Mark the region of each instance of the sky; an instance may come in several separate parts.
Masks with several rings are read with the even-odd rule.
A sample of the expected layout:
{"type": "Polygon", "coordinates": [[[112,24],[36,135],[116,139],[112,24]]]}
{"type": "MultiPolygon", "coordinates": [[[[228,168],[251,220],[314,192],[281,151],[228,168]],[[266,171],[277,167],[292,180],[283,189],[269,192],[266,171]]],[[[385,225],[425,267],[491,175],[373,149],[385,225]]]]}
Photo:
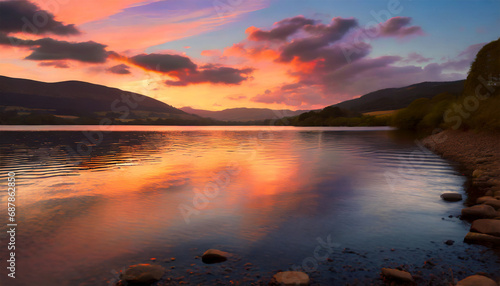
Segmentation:
{"type": "Polygon", "coordinates": [[[494,0],[275,0],[78,0],[0,1],[0,75],[49,82],[77,80],[114,87],[147,95],[178,108],[187,106],[209,110],[243,107],[283,109],[316,109],[354,98],[379,89],[404,86],[425,81],[448,81],[464,79],[476,54],[483,45],[500,37],[500,1],[494,0]]]}

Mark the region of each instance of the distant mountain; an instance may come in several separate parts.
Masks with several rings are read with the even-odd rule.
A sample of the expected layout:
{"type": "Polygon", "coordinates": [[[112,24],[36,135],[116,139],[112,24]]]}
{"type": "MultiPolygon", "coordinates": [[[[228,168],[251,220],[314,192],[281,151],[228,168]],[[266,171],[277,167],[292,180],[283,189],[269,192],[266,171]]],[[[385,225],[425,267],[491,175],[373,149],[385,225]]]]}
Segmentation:
{"type": "Polygon", "coordinates": [[[388,88],[369,93],[358,98],[346,101],[333,105],[341,108],[363,113],[377,111],[391,110],[400,109],[406,107],[417,98],[431,98],[438,94],[445,92],[448,92],[455,95],[460,95],[464,88],[464,84],[465,80],[458,80],[460,81],[444,82],[424,82],[400,88],[388,88]]]}
{"type": "Polygon", "coordinates": [[[31,80],[0,76],[0,111],[36,112],[57,115],[95,117],[113,113],[117,116],[124,113],[126,107],[130,112],[128,118],[170,118],[193,119],[198,117],[186,113],[158,100],[142,95],[104,86],[78,81],[68,81],[52,83],[48,83],[31,80]],[[126,103],[127,96],[131,104],[126,103]],[[135,100],[134,98],[142,98],[142,100],[135,100]]]}
{"type": "Polygon", "coordinates": [[[299,110],[295,111],[289,110],[276,110],[261,108],[235,108],[227,109],[220,111],[211,111],[198,109],[194,109],[190,107],[184,107],[180,109],[188,113],[197,115],[202,117],[211,118],[216,120],[227,121],[250,121],[270,119],[279,119],[279,118],[295,116],[308,111],[309,110],[299,110]]]}
{"type": "MultiPolygon", "coordinates": [[[[411,104],[414,100],[421,98],[432,98],[439,94],[445,93],[449,96],[456,97],[462,93],[464,88],[464,80],[449,82],[425,82],[399,88],[388,88],[369,93],[358,98],[346,101],[317,110],[303,113],[297,116],[290,117],[279,123],[284,125],[303,126],[380,126],[390,124],[390,116],[377,116],[384,114],[379,111],[388,111],[401,109],[406,107],[411,104]],[[374,112],[369,115],[363,113],[374,112]]],[[[391,115],[391,112],[386,113],[391,115]]]]}

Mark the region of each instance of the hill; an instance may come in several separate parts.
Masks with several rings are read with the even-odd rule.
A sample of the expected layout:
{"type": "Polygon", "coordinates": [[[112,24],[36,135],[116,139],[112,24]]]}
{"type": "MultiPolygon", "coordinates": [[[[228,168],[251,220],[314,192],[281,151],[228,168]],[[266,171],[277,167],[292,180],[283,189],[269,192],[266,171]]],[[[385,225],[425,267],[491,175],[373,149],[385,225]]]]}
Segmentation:
{"type": "Polygon", "coordinates": [[[235,108],[227,109],[220,111],[211,111],[198,109],[194,109],[190,107],[184,107],[180,109],[188,113],[197,115],[203,117],[224,121],[238,121],[243,122],[270,119],[277,119],[285,117],[295,116],[308,111],[309,110],[299,110],[295,111],[289,110],[275,110],[263,108],[235,108]]]}
{"type": "Polygon", "coordinates": [[[462,93],[464,85],[464,80],[449,82],[425,82],[399,88],[388,88],[369,93],[358,98],[342,102],[334,105],[328,106],[320,110],[315,110],[281,120],[280,124],[286,125],[303,126],[371,126],[390,125],[392,118],[392,113],[396,110],[405,108],[417,99],[429,99],[439,94],[445,93],[452,97],[457,97],[462,93]]]}
{"type": "Polygon", "coordinates": [[[129,92],[114,88],[78,81],[68,81],[52,83],[48,83],[31,80],[0,76],[0,111],[21,114],[30,114],[35,113],[62,116],[89,117],[93,118],[106,116],[124,119],[153,118],[169,118],[192,119],[199,118],[155,99],[135,93],[129,92]]]}
{"type": "Polygon", "coordinates": [[[358,98],[346,101],[333,105],[341,108],[363,113],[376,111],[395,110],[407,107],[410,103],[419,98],[431,98],[438,94],[445,92],[456,95],[462,94],[465,80],[458,80],[460,81],[446,82],[424,82],[400,88],[389,88],[376,91],[369,93],[358,98]]]}

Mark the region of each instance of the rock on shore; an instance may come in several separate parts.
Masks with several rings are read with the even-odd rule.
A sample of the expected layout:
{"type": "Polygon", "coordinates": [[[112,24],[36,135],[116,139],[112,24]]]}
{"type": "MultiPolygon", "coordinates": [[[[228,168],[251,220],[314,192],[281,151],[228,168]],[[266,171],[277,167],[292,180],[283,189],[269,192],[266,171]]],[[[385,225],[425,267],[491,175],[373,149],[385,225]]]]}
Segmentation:
{"type": "Polygon", "coordinates": [[[492,199],[494,200],[488,200],[484,202],[484,205],[488,205],[493,207],[494,208],[498,210],[499,208],[500,210],[500,200],[492,199]]]}
{"type": "Polygon", "coordinates": [[[414,281],[412,275],[408,272],[396,269],[384,268],[383,267],[381,271],[383,276],[391,280],[394,280],[402,282],[412,282],[414,281]]]}
{"type": "Polygon", "coordinates": [[[496,245],[496,246],[500,245],[500,237],[498,237],[491,235],[474,232],[468,232],[464,239],[464,242],[468,243],[472,243],[488,245],[496,245]]]}
{"type": "Polygon", "coordinates": [[[496,216],[496,212],[494,208],[492,206],[486,205],[476,205],[474,206],[462,209],[461,213],[463,218],[492,218],[496,216]]]}
{"type": "Polygon", "coordinates": [[[477,232],[481,233],[495,236],[500,237],[500,220],[488,219],[478,219],[473,222],[470,231],[477,232]]]}
{"type": "Polygon", "coordinates": [[[291,286],[308,286],[310,283],[310,279],[308,275],[306,273],[297,271],[286,271],[284,272],[280,272],[274,275],[270,285],[291,286]]]}
{"type": "Polygon", "coordinates": [[[497,200],[497,199],[491,196],[486,195],[486,196],[479,197],[476,201],[477,204],[482,204],[486,202],[486,201],[493,200],[497,200]]]}
{"type": "Polygon", "coordinates": [[[493,280],[487,277],[480,275],[472,275],[458,282],[456,286],[497,286],[497,283],[493,280]]]}

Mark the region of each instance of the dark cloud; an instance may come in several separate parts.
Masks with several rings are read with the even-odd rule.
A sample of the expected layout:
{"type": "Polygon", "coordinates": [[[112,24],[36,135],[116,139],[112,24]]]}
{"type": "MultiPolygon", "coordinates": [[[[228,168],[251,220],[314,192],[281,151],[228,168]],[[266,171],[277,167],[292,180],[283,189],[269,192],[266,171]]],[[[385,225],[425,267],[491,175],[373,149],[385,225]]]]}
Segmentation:
{"type": "Polygon", "coordinates": [[[332,71],[356,61],[365,57],[369,54],[372,48],[370,44],[358,45],[358,52],[347,57],[344,46],[342,45],[335,45],[318,50],[316,55],[316,59],[320,59],[316,63],[314,69],[314,73],[323,72],[328,72],[332,71]]]}
{"type": "Polygon", "coordinates": [[[254,71],[251,68],[239,69],[228,67],[205,66],[197,70],[184,72],[177,75],[178,81],[173,81],[169,80],[165,82],[167,85],[174,86],[185,86],[190,84],[209,83],[235,85],[239,84],[244,81],[249,79],[250,74],[254,71]]]}
{"type": "Polygon", "coordinates": [[[0,34],[0,45],[9,45],[21,47],[27,47],[31,49],[32,53],[24,59],[40,61],[51,60],[73,60],[90,63],[104,63],[108,57],[117,54],[106,50],[106,45],[100,44],[92,41],[84,42],[74,42],[60,41],[49,38],[44,38],[36,40],[26,40],[8,36],[4,34],[0,34]]]}
{"type": "Polygon", "coordinates": [[[193,71],[197,69],[197,65],[192,62],[188,57],[178,55],[162,54],[141,54],[130,58],[130,62],[145,69],[158,72],[165,73],[188,70],[193,71]]]}
{"type": "Polygon", "coordinates": [[[131,73],[129,69],[130,67],[124,64],[120,64],[118,65],[117,65],[107,69],[108,72],[116,74],[123,75],[129,74],[131,73]]]}
{"type": "Polygon", "coordinates": [[[0,33],[0,45],[8,45],[26,47],[34,46],[35,42],[34,40],[25,40],[14,37],[11,37],[4,33],[0,33]]]}
{"type": "Polygon", "coordinates": [[[54,16],[49,12],[42,10],[36,5],[28,1],[22,0],[18,0],[14,1],[0,1],[0,32],[7,33],[17,33],[19,32],[33,34],[50,34],[48,33],[59,35],[75,35],[80,33],[74,25],[66,25],[61,22],[55,20],[54,16]]]}
{"type": "Polygon", "coordinates": [[[253,70],[249,68],[239,69],[228,67],[214,65],[210,64],[199,67],[187,57],[179,55],[161,54],[142,54],[129,58],[129,62],[148,70],[166,74],[178,80],[168,80],[164,83],[170,86],[186,86],[191,84],[208,83],[236,85],[248,79],[253,70]]]}
{"type": "Polygon", "coordinates": [[[288,18],[283,20],[276,23],[272,29],[268,31],[264,31],[260,29],[255,29],[249,34],[248,39],[255,41],[270,41],[275,40],[284,41],[290,36],[306,25],[311,25],[315,23],[315,21],[311,19],[308,19],[302,16],[295,16],[297,17],[288,18]]]}
{"type": "Polygon", "coordinates": [[[46,66],[51,66],[57,68],[70,68],[70,65],[69,67],[68,63],[61,61],[52,61],[48,62],[42,62],[37,65],[45,67],[46,66]]]}
{"type": "Polygon", "coordinates": [[[104,63],[110,54],[105,48],[106,46],[92,41],[75,43],[76,42],[59,41],[49,38],[44,38],[39,40],[34,41],[34,45],[30,48],[34,51],[25,59],[32,60],[74,60],[91,63],[104,63]]]}
{"type": "Polygon", "coordinates": [[[408,26],[413,18],[407,17],[401,17],[397,16],[399,17],[394,17],[381,24],[379,36],[392,37],[403,37],[411,35],[422,35],[423,33],[421,27],[417,26],[408,26]]]}
{"type": "Polygon", "coordinates": [[[248,39],[255,43],[251,45],[253,47],[246,48],[241,44],[235,44],[232,48],[251,55],[257,55],[269,49],[268,41],[277,40],[279,56],[277,61],[284,62],[289,62],[296,58],[301,61],[306,62],[321,58],[333,58],[328,55],[331,51],[332,44],[342,39],[350,30],[358,25],[357,20],[352,18],[345,18],[337,17],[333,18],[329,24],[322,24],[315,20],[305,18],[302,16],[296,16],[275,23],[274,28],[268,31],[264,31],[253,27],[249,28],[251,30],[249,34],[248,39]],[[290,35],[295,35],[292,41],[288,40],[290,35]]]}
{"type": "Polygon", "coordinates": [[[309,61],[319,58],[321,50],[326,48],[331,44],[339,40],[350,30],[358,25],[356,19],[346,19],[337,17],[332,19],[331,23],[327,25],[322,24],[310,25],[304,26],[304,31],[309,32],[308,36],[292,41],[282,47],[279,61],[285,62],[289,62],[296,57],[302,61],[309,61]]]}

